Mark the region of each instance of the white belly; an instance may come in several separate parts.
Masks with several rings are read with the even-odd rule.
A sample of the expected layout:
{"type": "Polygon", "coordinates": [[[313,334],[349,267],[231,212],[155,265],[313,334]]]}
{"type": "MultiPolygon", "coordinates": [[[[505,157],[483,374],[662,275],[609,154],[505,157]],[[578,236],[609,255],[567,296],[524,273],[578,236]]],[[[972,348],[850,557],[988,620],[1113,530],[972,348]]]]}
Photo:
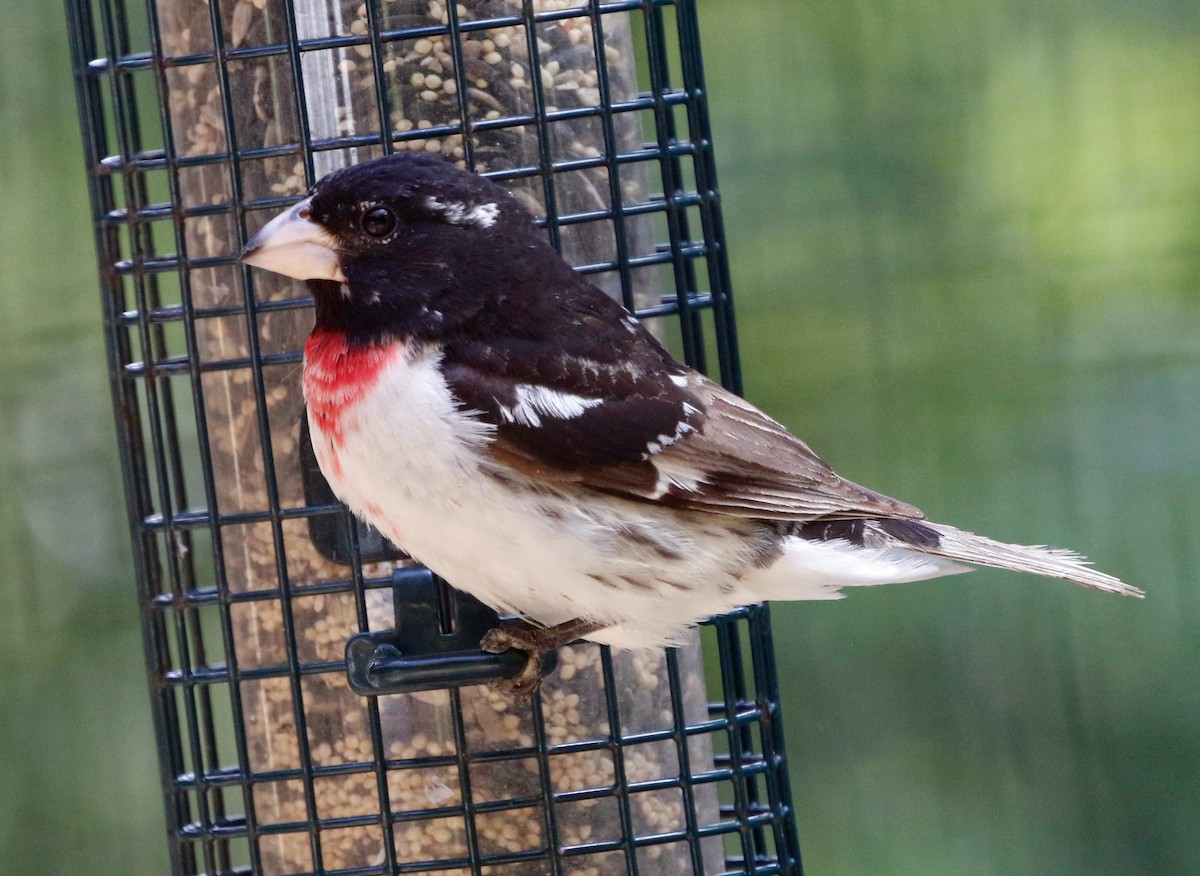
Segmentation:
{"type": "Polygon", "coordinates": [[[485,475],[481,468],[493,466],[485,452],[490,427],[456,408],[438,369],[436,352],[413,357],[394,356],[370,391],[343,411],[338,436],[340,447],[310,419],[316,457],[336,494],[354,511],[454,585],[494,607],[549,625],[579,617],[613,625],[589,638],[623,647],[643,647],[671,642],[691,623],[756,599],[739,584],[740,574],[752,565],[751,548],[738,534],[750,525],[741,521],[678,516],[628,501],[595,494],[583,506],[562,493],[511,473],[506,480],[485,475]],[[692,539],[698,519],[706,530],[702,539],[692,539]]]}

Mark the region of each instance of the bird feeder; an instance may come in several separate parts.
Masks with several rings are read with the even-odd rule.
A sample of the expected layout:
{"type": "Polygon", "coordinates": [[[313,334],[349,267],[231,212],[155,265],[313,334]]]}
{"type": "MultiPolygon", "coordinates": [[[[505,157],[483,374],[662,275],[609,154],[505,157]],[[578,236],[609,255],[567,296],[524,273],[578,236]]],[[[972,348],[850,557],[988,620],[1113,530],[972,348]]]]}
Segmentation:
{"type": "Polygon", "coordinates": [[[680,649],[614,654],[592,643],[568,646],[531,704],[505,699],[485,683],[520,666],[477,647],[497,615],[440,580],[344,511],[320,476],[305,434],[299,374],[313,304],[303,284],[245,269],[235,258],[248,236],[331,169],[402,149],[435,153],[503,183],[535,214],[564,256],[632,310],[693,366],[741,388],[694,3],[479,0],[152,0],[136,8],[119,0],[70,0],[67,4],[98,254],[113,395],[174,874],[799,873],[766,608],[752,607],[707,625],[680,649]]]}

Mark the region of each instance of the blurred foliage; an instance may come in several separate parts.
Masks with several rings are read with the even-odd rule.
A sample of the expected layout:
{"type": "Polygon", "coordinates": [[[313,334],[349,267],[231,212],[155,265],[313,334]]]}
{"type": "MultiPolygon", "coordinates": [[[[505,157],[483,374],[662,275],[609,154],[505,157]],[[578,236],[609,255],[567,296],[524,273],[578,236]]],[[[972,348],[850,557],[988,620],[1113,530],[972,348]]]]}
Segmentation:
{"type": "MultiPolygon", "coordinates": [[[[1019,0],[861,0],[841,2],[701,0],[706,56],[749,395],[804,436],[846,476],[919,504],[933,517],[1012,540],[1070,545],[1152,593],[1144,604],[998,572],[857,593],[841,602],[775,608],[792,774],[805,859],[811,874],[1175,874],[1200,870],[1200,643],[1194,582],[1200,553],[1200,405],[1200,8],[1194,2],[1090,0],[1061,5],[1019,0]]],[[[0,374],[0,732],[0,870],[15,873],[153,874],[167,872],[156,768],[109,401],[79,137],[61,11],[1,1],[0,56],[0,374]]]]}

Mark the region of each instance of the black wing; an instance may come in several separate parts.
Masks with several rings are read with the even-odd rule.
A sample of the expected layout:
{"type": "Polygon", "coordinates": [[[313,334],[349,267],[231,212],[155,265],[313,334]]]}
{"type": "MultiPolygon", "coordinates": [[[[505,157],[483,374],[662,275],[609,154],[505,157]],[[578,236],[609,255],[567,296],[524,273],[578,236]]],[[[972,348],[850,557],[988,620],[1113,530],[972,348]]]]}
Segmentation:
{"type": "Polygon", "coordinates": [[[627,314],[616,329],[608,318],[569,332],[570,344],[565,337],[452,342],[444,347],[443,374],[460,403],[494,427],[491,455],[510,467],[542,480],[574,482],[605,493],[687,509],[743,517],[786,520],[894,516],[919,519],[924,515],[915,508],[849,482],[838,476],[805,444],[753,406],[699,374],[678,364],[627,314]]]}

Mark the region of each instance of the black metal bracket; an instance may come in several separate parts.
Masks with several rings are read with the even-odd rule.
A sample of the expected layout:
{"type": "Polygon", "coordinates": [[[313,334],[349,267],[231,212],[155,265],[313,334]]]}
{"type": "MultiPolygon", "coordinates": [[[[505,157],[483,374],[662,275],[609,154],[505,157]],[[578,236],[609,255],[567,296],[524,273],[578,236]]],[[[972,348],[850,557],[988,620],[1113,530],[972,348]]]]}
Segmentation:
{"type": "MultiPolygon", "coordinates": [[[[472,685],[519,673],[526,663],[526,654],[515,649],[491,655],[478,647],[482,636],[502,622],[499,614],[469,595],[455,590],[423,566],[398,568],[393,574],[393,595],[396,612],[395,629],[357,634],[348,641],[346,649],[347,676],[352,689],[361,695],[370,696],[472,685]]],[[[557,662],[555,654],[546,654],[541,667],[543,675],[553,671],[557,662]]]]}

